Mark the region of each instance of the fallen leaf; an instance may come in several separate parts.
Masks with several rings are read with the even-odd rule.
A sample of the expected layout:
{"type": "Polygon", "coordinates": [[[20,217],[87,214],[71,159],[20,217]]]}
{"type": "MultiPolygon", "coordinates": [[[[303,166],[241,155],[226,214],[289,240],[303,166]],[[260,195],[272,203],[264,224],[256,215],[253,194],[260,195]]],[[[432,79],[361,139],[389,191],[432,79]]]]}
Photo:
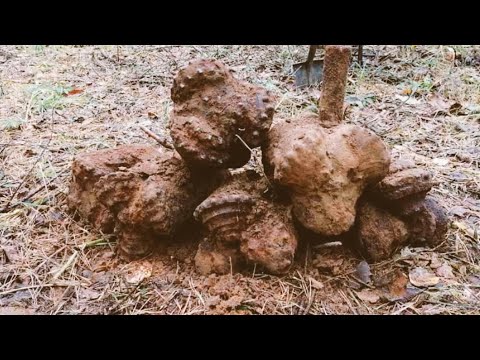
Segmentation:
{"type": "Polygon", "coordinates": [[[437,254],[436,253],[432,253],[430,261],[430,265],[429,266],[434,269],[436,269],[442,266],[442,262],[439,259],[437,254]]]}
{"type": "Polygon", "coordinates": [[[66,93],[65,95],[68,96],[75,95],[83,92],[85,90],[81,89],[72,89],[72,90],[66,93]]]}
{"type": "Polygon", "coordinates": [[[432,273],[425,269],[421,267],[417,267],[410,271],[409,275],[409,279],[411,283],[415,286],[420,287],[428,287],[437,285],[439,283],[440,279],[432,273]]]}
{"type": "Polygon", "coordinates": [[[432,161],[433,164],[440,166],[444,166],[448,164],[449,162],[449,160],[445,158],[434,158],[432,161]]]}
{"type": "Polygon", "coordinates": [[[367,284],[371,282],[371,277],[372,273],[371,273],[369,264],[365,261],[362,261],[357,265],[355,274],[362,282],[367,283],[367,284]]]}
{"type": "Polygon", "coordinates": [[[399,95],[396,95],[395,98],[408,105],[418,105],[422,103],[423,102],[412,97],[399,95]]]}
{"type": "Polygon", "coordinates": [[[373,304],[379,301],[380,297],[375,290],[365,289],[359,292],[356,292],[356,295],[363,301],[365,301],[373,304]]]}
{"type": "Polygon", "coordinates": [[[148,112],[148,117],[151,119],[158,119],[158,115],[156,113],[152,112],[148,112]]]}
{"type": "Polygon", "coordinates": [[[443,51],[445,60],[452,62],[454,62],[456,57],[456,53],[454,49],[450,47],[444,47],[444,49],[443,51]]]}
{"type": "Polygon", "coordinates": [[[130,263],[127,268],[127,272],[125,276],[126,281],[131,284],[137,284],[147,278],[151,276],[153,266],[151,262],[145,260],[143,261],[135,261],[130,263]]]}
{"type": "Polygon", "coordinates": [[[323,283],[322,283],[318,281],[312,277],[309,277],[310,282],[312,287],[319,290],[324,288],[324,287],[323,283]]]}
{"type": "Polygon", "coordinates": [[[436,273],[438,276],[448,279],[456,278],[455,277],[452,271],[452,267],[446,262],[444,262],[439,268],[437,268],[436,273]]]}

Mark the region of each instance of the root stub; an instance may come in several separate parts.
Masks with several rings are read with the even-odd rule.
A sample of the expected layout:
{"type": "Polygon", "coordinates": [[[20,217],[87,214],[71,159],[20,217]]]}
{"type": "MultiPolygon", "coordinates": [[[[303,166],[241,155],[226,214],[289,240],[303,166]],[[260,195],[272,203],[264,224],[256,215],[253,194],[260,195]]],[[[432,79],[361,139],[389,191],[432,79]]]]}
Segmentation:
{"type": "Polygon", "coordinates": [[[319,101],[320,121],[323,127],[331,127],[340,124],[343,119],[343,108],[345,96],[347,76],[350,62],[351,50],[349,46],[340,46],[326,46],[325,52],[324,73],[322,93],[319,101]]]}

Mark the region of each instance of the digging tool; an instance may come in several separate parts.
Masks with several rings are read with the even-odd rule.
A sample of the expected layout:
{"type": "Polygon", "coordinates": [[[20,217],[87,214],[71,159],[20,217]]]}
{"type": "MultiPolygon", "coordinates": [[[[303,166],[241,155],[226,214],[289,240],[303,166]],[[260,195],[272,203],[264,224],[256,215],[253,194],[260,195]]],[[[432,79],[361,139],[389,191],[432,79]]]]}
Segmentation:
{"type": "Polygon", "coordinates": [[[295,74],[295,84],[297,88],[318,84],[321,82],[323,75],[323,60],[314,60],[315,55],[318,45],[310,45],[307,61],[302,63],[298,63],[293,65],[293,69],[295,74]]]}
{"type": "MultiPolygon", "coordinates": [[[[294,64],[293,68],[295,75],[295,84],[297,88],[301,88],[306,86],[315,85],[319,84],[323,78],[323,68],[324,60],[314,60],[315,55],[318,45],[310,45],[310,47],[306,62],[294,64]]],[[[359,64],[362,66],[363,64],[363,45],[358,45],[357,59],[359,64]]]]}

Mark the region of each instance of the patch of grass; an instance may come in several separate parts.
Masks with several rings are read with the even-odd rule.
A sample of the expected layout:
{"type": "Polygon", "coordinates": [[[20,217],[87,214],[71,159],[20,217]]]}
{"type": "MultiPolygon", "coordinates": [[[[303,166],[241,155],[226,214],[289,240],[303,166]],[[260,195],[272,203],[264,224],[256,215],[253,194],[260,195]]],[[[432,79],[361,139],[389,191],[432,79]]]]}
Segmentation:
{"type": "Polygon", "coordinates": [[[0,130],[4,130],[6,131],[13,130],[17,130],[21,128],[21,126],[26,122],[22,119],[18,118],[10,118],[8,119],[4,119],[0,120],[0,130]]]}
{"type": "Polygon", "coordinates": [[[32,113],[36,114],[40,114],[48,110],[55,109],[62,109],[74,104],[79,105],[86,99],[81,95],[71,96],[67,96],[69,92],[73,90],[74,87],[61,84],[56,84],[52,85],[48,84],[40,84],[38,85],[33,85],[27,89],[31,105],[32,113]]]}
{"type": "Polygon", "coordinates": [[[45,53],[46,45],[34,45],[34,52],[38,55],[44,55],[45,53]]]}
{"type": "Polygon", "coordinates": [[[57,172],[54,167],[53,168],[51,164],[44,164],[44,166],[39,166],[39,168],[36,174],[36,178],[39,180],[46,179],[50,179],[55,177],[56,175],[57,177],[57,172]]]}

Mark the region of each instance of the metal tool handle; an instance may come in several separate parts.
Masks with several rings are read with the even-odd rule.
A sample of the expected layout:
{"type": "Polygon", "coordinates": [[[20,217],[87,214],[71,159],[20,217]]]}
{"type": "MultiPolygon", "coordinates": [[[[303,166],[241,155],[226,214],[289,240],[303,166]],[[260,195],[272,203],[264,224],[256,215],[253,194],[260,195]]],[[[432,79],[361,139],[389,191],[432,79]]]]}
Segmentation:
{"type": "Polygon", "coordinates": [[[309,51],[306,63],[309,64],[311,64],[313,61],[316,53],[317,47],[317,45],[310,45],[309,51]]]}

